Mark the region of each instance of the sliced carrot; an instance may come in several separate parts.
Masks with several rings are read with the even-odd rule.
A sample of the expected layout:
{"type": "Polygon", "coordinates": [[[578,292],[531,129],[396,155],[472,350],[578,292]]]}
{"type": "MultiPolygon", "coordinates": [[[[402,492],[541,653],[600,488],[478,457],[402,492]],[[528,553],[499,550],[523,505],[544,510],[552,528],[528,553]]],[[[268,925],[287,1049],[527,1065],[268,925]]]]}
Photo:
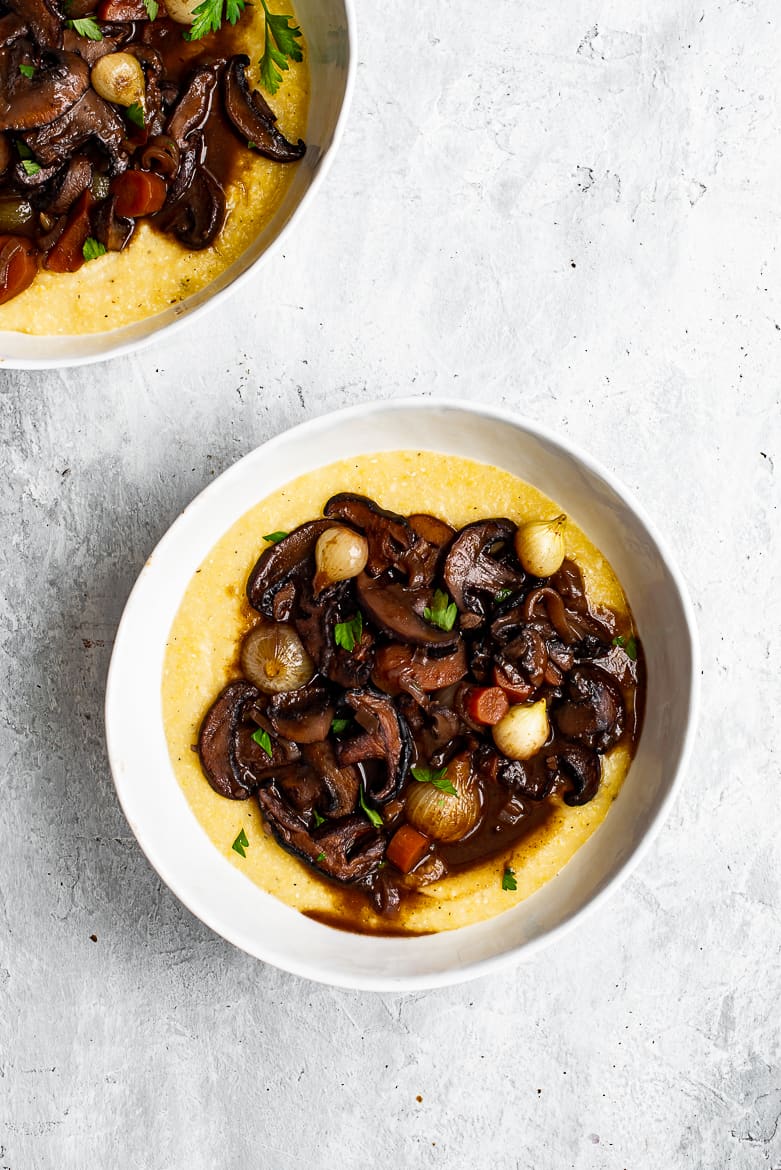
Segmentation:
{"type": "Polygon", "coordinates": [[[405,824],[398,829],[390,840],[386,853],[387,859],[403,873],[409,873],[422,858],[429,848],[431,843],[430,839],[410,826],[405,824]]]}
{"type": "Polygon", "coordinates": [[[4,304],[25,290],[33,282],[38,270],[37,251],[33,242],[28,239],[10,235],[0,235],[0,304],[4,304]]]}
{"type": "Polygon", "coordinates": [[[505,692],[510,703],[524,702],[533,695],[534,688],[532,684],[511,679],[500,666],[494,665],[493,670],[493,678],[494,684],[505,692]]]}
{"type": "Polygon", "coordinates": [[[44,262],[44,266],[49,270],[60,273],[77,271],[84,263],[83,247],[90,233],[90,210],[94,200],[88,187],[78,199],[70,212],[66,226],[56,244],[51,248],[44,262]]]}
{"type": "Polygon", "coordinates": [[[167,196],[167,186],[160,176],[151,172],[139,170],[129,170],[118,176],[112,181],[111,190],[116,197],[115,211],[119,216],[127,218],[136,218],[152,214],[161,209],[167,196]]]}
{"type": "Polygon", "coordinates": [[[464,700],[464,706],[467,714],[474,722],[487,726],[493,726],[508,712],[510,704],[508,698],[504,690],[498,686],[492,687],[469,687],[464,700]]]}

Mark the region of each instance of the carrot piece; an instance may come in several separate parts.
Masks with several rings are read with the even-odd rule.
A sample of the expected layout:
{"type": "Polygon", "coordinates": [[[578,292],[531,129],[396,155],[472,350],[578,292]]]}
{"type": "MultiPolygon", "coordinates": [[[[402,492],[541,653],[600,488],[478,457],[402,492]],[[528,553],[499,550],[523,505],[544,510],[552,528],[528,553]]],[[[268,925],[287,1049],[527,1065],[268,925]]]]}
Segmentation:
{"type": "Polygon", "coordinates": [[[391,839],[387,848],[386,855],[387,859],[403,873],[408,873],[422,858],[431,844],[430,839],[409,825],[404,824],[395,833],[391,839]]]}
{"type": "Polygon", "coordinates": [[[129,170],[116,177],[111,184],[111,191],[116,197],[115,209],[118,216],[129,218],[136,218],[152,214],[161,209],[167,196],[167,186],[160,176],[151,172],[139,170],[129,170]]]}
{"type": "Polygon", "coordinates": [[[469,687],[464,703],[466,712],[474,722],[488,726],[494,726],[509,710],[510,703],[504,690],[498,686],[492,687],[469,687]]]}
{"type": "Polygon", "coordinates": [[[49,270],[60,273],[77,271],[84,263],[83,246],[90,233],[90,210],[94,200],[88,187],[79,197],[69,215],[65,229],[57,242],[48,253],[43,265],[49,270]]]}
{"type": "Polygon", "coordinates": [[[38,271],[37,250],[31,240],[11,235],[0,235],[0,304],[4,304],[23,291],[32,283],[38,271]]]}
{"type": "Polygon", "coordinates": [[[494,665],[493,670],[493,679],[495,686],[500,687],[506,694],[511,703],[525,702],[532,694],[535,688],[529,683],[512,681],[500,666],[494,665]]]}

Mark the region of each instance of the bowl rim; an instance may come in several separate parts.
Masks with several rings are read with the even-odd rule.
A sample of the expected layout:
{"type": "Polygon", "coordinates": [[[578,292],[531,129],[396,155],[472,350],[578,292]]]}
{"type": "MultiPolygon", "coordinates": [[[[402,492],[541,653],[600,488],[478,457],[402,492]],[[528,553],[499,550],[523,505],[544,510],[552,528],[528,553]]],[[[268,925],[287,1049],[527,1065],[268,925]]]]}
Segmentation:
{"type": "MultiPolygon", "coordinates": [[[[261,267],[284,247],[294,226],[298,228],[299,220],[316,196],[332,165],[341,143],[353,99],[357,72],[357,38],[355,0],[340,0],[344,7],[347,54],[344,95],[329,144],[320,157],[310,183],[276,237],[250,265],[227,285],[204,300],[202,304],[184,312],[175,319],[144,336],[120,342],[101,352],[72,357],[7,357],[0,355],[0,370],[33,370],[66,369],[92,365],[139,352],[149,347],[162,338],[171,338],[233,295],[258,273],[261,267]]],[[[92,337],[101,337],[99,333],[82,335],[43,335],[40,340],[92,337]]],[[[4,335],[19,333],[13,330],[0,330],[0,344],[4,335]]]]}
{"type": "Polygon", "coordinates": [[[321,413],[284,430],[242,456],[197,494],[168,528],[146,559],[128,597],[117,629],[107,677],[104,710],[104,721],[109,764],[117,797],[138,844],[156,873],[189,911],[221,937],[252,956],[288,972],[322,984],[354,990],[401,993],[455,985],[518,965],[552,944],[598,908],[628,879],[651,849],[679,793],[691,759],[697,731],[700,702],[700,648],[696,617],[685,581],[667,542],[631,491],[608,469],[568,437],[562,437],[550,428],[509,409],[447,397],[413,396],[361,403],[321,413]],[[347,967],[337,974],[320,970],[316,961],[282,960],[278,954],[269,957],[252,939],[236,937],[219,924],[216,916],[199,908],[197,893],[181,890],[175,871],[165,856],[154,854],[139,836],[125,803],[115,764],[116,752],[111,710],[121,650],[149,570],[159,549],[177,539],[180,529],[191,524],[191,515],[220,491],[223,478],[236,474],[244,463],[273,448],[318,430],[327,421],[363,420],[399,409],[459,411],[509,425],[549,444],[577,460],[612,489],[646,529],[668,571],[678,597],[688,640],[690,668],[687,684],[688,710],[681,746],[665,793],[650,816],[642,837],[596,894],[544,933],[501,952],[438,971],[415,974],[352,973],[347,967]]]}

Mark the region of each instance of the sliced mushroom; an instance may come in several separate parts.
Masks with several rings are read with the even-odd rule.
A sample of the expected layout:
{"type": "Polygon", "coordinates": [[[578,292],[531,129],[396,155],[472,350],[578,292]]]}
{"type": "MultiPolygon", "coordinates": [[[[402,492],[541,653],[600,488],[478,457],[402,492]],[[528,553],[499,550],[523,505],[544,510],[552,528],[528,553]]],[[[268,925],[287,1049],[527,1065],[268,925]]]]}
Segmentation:
{"type": "Polygon", "coordinates": [[[377,650],[371,680],[377,688],[394,696],[405,690],[414,697],[458,683],[466,675],[468,668],[465,645],[459,643],[453,652],[443,657],[430,657],[421,649],[414,650],[409,646],[398,644],[386,645],[377,650]]]}
{"type": "Polygon", "coordinates": [[[214,65],[204,65],[196,69],[186,89],[168,120],[165,132],[177,145],[181,151],[186,149],[191,135],[203,128],[211,111],[218,79],[218,68],[214,65]]]}
{"type": "Polygon", "coordinates": [[[266,715],[276,734],[300,744],[311,744],[325,740],[330,730],[335,708],[326,689],[321,683],[313,682],[296,690],[274,695],[266,707],[266,715]]]}
{"type": "Polygon", "coordinates": [[[500,757],[497,769],[497,779],[515,794],[536,801],[541,801],[551,793],[556,779],[556,772],[540,754],[527,760],[510,760],[500,757]]]}
{"type": "Polygon", "coordinates": [[[620,690],[616,684],[606,673],[595,666],[578,666],[567,677],[565,700],[552,710],[553,720],[560,733],[568,739],[578,742],[602,752],[606,751],[618,741],[623,733],[625,721],[625,708],[620,690]]]}
{"type": "Polygon", "coordinates": [[[564,802],[571,806],[580,806],[592,800],[598,791],[601,778],[601,759],[596,752],[580,745],[570,744],[561,749],[556,757],[558,768],[571,783],[571,787],[564,794],[564,802]]]}
{"type": "Polygon", "coordinates": [[[360,774],[354,765],[338,764],[332,742],[325,740],[321,742],[308,744],[304,749],[304,758],[315,771],[328,795],[328,801],[322,805],[322,811],[330,818],[339,818],[355,811],[358,802],[360,787],[360,774]]]}
{"type": "Polygon", "coordinates": [[[376,759],[384,761],[384,775],[378,784],[367,784],[367,793],[377,804],[383,804],[397,795],[403,784],[410,764],[412,745],[409,729],[390,698],[377,692],[366,689],[348,692],[344,698],[356,713],[356,720],[365,731],[339,742],[338,759],[341,764],[353,764],[376,759]]]}
{"type": "Polygon", "coordinates": [[[314,550],[319,536],[334,524],[329,520],[317,520],[299,526],[282,540],[265,549],[251,572],[247,585],[247,595],[251,605],[260,612],[271,618],[275,617],[274,600],[278,592],[291,583],[296,586],[306,577],[311,578],[314,572],[314,550]]]}
{"type": "Polygon", "coordinates": [[[191,181],[182,196],[174,202],[167,201],[165,206],[154,218],[156,224],[164,231],[171,232],[190,250],[201,250],[211,245],[222,230],[226,214],[226,200],[223,188],[205,166],[196,166],[191,181]]]}
{"type": "Polygon", "coordinates": [[[42,49],[51,52],[60,48],[62,44],[62,32],[65,21],[57,5],[46,0],[7,0],[7,6],[25,21],[37,43],[42,49]]]}
{"type": "Polygon", "coordinates": [[[235,682],[225,688],[207,713],[201,726],[198,739],[198,750],[204,772],[212,788],[221,795],[233,799],[246,800],[251,794],[250,787],[245,783],[235,753],[235,734],[247,708],[260,696],[255,687],[245,682],[235,682]]]}
{"type": "Polygon", "coordinates": [[[503,552],[515,533],[516,525],[505,517],[474,522],[461,530],[451,544],[444,562],[443,576],[449,592],[460,612],[469,611],[483,615],[486,609],[486,599],[492,599],[502,589],[517,590],[526,578],[521,568],[509,558],[505,561],[496,555],[496,548],[503,552]]]}
{"type": "Polygon", "coordinates": [[[95,212],[93,224],[96,238],[110,251],[122,251],[127,245],[135,231],[136,221],[119,216],[116,212],[116,196],[102,200],[95,212]]]}
{"type": "Polygon", "coordinates": [[[292,810],[281,798],[272,785],[258,791],[258,801],[273,834],[282,847],[303,859],[334,880],[347,884],[355,882],[375,871],[384,855],[385,840],[363,816],[351,816],[311,832],[301,815],[292,810]]]}
{"type": "Polygon", "coordinates": [[[250,91],[245,71],[250,62],[248,57],[241,55],[231,58],[225,75],[224,86],[224,105],[229,118],[243,139],[264,156],[280,163],[294,162],[300,160],[306,152],[306,144],[300,139],[295,145],[288,141],[275,124],[276,117],[258,90],[250,91]]]}
{"type": "Polygon", "coordinates": [[[399,565],[403,557],[411,551],[417,539],[416,535],[405,518],[393,512],[380,508],[372,499],[352,493],[340,493],[330,498],[323,509],[325,516],[346,521],[365,535],[369,548],[367,573],[374,578],[388,569],[399,565]]]}
{"type": "Polygon", "coordinates": [[[42,165],[47,166],[58,163],[75,153],[90,139],[96,140],[108,155],[111,175],[115,175],[126,169],[128,164],[128,145],[124,122],[108,103],[89,88],[84,95],[62,116],[37,130],[24,134],[24,141],[42,165]]]}
{"type": "Polygon", "coordinates": [[[47,125],[67,112],[88,90],[90,78],[88,65],[76,54],[58,51],[52,54],[54,63],[46,69],[36,69],[32,78],[28,78],[16,65],[15,73],[12,62],[0,84],[0,131],[18,131],[31,130],[47,125]]]}
{"type": "Polygon", "coordinates": [[[364,625],[359,641],[349,651],[336,643],[336,626],[356,618],[355,604],[349,599],[348,582],[341,582],[314,597],[311,583],[303,581],[300,588],[298,605],[293,621],[310,657],[317,663],[321,673],[332,682],[346,688],[364,687],[370,676],[374,659],[373,636],[364,625]]]}
{"type": "Polygon", "coordinates": [[[412,589],[397,583],[390,583],[383,580],[373,580],[364,572],[355,579],[357,597],[362,608],[377,628],[392,638],[408,645],[433,649],[457,646],[459,639],[459,630],[445,630],[428,622],[423,616],[424,609],[432,603],[432,592],[427,589],[412,589]]]}
{"type": "Polygon", "coordinates": [[[47,203],[47,210],[49,214],[56,215],[66,214],[78,198],[90,185],[92,181],[93,171],[92,165],[86,157],[77,155],[70,160],[59,186],[56,196],[47,203]]]}

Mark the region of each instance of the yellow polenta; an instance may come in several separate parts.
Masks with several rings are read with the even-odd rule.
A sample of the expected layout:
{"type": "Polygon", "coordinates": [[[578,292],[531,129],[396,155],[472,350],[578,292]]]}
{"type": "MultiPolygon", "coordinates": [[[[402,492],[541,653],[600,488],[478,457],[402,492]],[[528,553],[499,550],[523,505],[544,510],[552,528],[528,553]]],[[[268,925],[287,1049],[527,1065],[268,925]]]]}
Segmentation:
{"type": "MultiPolygon", "coordinates": [[[[557,804],[545,825],[502,856],[450,876],[403,900],[398,920],[380,919],[363,900],[351,899],[279,847],[266,829],[256,801],[234,802],[213,792],[201,770],[198,755],[192,751],[203,716],[226,683],[235,676],[239,639],[256,618],[245,599],[245,584],[250,571],[265,546],[264,533],[289,530],[320,515],[327,498],[341,490],[367,494],[382,506],[406,514],[426,510],[456,527],[487,516],[506,516],[520,523],[536,518],[551,518],[561,510],[548,497],[504,470],[467,459],[419,451],[398,451],[340,461],[299,477],[248,511],[213,548],[189,584],[169,635],[162,684],[163,720],[174,771],[195,815],[217,848],[251,880],[297,910],[365,931],[433,932],[462,926],[495,916],[530,895],[558,872],[602,822],[625,776],[630,760],[630,750],[620,743],[603,758],[603,781],[595,800],[578,808],[557,804]],[[517,891],[503,891],[500,879],[507,863],[516,870],[517,891]],[[250,843],[243,859],[230,847],[242,827],[250,843]]],[[[612,568],[579,528],[568,521],[566,529],[567,554],[580,566],[592,604],[609,606],[620,616],[628,617],[627,601],[612,568]]]]}
{"type": "MultiPolygon", "coordinates": [[[[292,179],[297,164],[278,164],[247,150],[236,179],[226,189],[228,219],[214,246],[198,252],[187,251],[176,239],[158,232],[141,219],[125,252],[111,253],[85,264],[74,274],[55,274],[42,269],[29,289],[0,308],[0,329],[35,335],[64,335],[96,333],[137,322],[173,306],[203,288],[236,260],[273,215],[292,179]]],[[[306,45],[303,63],[291,62],[278,93],[270,100],[281,130],[291,142],[306,138],[309,80],[306,45]]],[[[245,52],[253,63],[247,74],[252,87],[258,85],[258,62],[264,46],[264,19],[262,5],[248,6],[237,27],[236,52],[245,52]]],[[[271,0],[270,10],[292,12],[290,0],[271,0]]]]}

